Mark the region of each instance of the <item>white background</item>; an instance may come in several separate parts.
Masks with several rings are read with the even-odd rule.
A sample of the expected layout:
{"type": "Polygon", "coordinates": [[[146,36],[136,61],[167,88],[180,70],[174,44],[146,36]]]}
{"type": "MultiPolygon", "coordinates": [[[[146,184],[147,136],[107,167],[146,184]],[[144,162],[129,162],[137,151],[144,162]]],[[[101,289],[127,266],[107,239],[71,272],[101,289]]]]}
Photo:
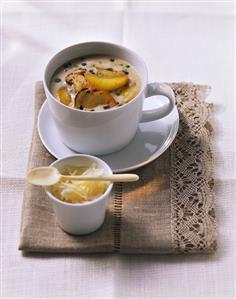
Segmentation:
{"type": "Polygon", "coordinates": [[[6,1],[2,3],[3,8],[2,31],[2,68],[3,72],[2,97],[3,168],[2,225],[2,297],[42,298],[65,297],[88,298],[234,298],[235,266],[235,131],[235,10],[233,2],[181,2],[177,1],[157,2],[112,1],[106,2],[93,1],[78,2],[34,1],[16,2],[6,1]],[[20,219],[23,186],[32,131],[35,81],[42,79],[44,68],[47,62],[54,53],[69,45],[90,40],[102,40],[122,44],[136,51],[146,60],[150,73],[150,81],[174,82],[185,81],[212,85],[212,92],[208,99],[215,104],[215,168],[219,250],[214,256],[147,256],[89,255],[81,256],[40,254],[23,256],[18,250],[20,219]]]}

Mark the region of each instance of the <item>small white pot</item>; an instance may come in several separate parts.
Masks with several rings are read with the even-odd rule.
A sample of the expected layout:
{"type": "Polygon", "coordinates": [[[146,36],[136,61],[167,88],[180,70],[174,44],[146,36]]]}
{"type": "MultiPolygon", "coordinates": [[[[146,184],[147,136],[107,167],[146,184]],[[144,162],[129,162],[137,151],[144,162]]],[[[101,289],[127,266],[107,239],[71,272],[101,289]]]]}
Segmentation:
{"type": "Polygon", "coordinates": [[[164,117],[172,111],[175,105],[175,97],[173,91],[168,85],[160,83],[147,83],[147,68],[142,58],[132,51],[122,46],[104,42],[86,42],[88,43],[77,44],[70,47],[66,48],[54,56],[49,62],[46,68],[44,76],[44,87],[50,110],[63,143],[74,151],[84,153],[95,155],[99,155],[111,153],[119,150],[127,145],[133,138],[137,130],[139,122],[144,122],[156,120],[164,117]],[[139,94],[127,104],[117,108],[100,111],[87,111],[75,109],[64,105],[55,98],[50,91],[50,82],[53,75],[58,68],[70,60],[88,55],[102,55],[118,57],[124,59],[134,66],[140,75],[142,86],[139,94]],[[143,111],[143,100],[154,95],[162,95],[168,98],[168,104],[149,111],[143,111]]]}
{"type": "MultiPolygon", "coordinates": [[[[51,193],[46,190],[47,195],[52,202],[54,211],[57,218],[58,223],[63,230],[69,233],[79,235],[87,234],[91,233],[95,231],[103,224],[105,216],[106,206],[107,202],[113,186],[113,184],[110,184],[107,189],[105,193],[94,200],[79,204],[73,204],[64,202],[54,197],[51,193]]],[[[66,166],[80,167],[87,166],[92,163],[90,162],[95,162],[98,166],[100,168],[104,169],[104,174],[111,175],[112,171],[110,167],[102,160],[98,158],[92,156],[86,155],[75,155],[60,159],[51,164],[51,165],[59,170],[66,166]]]]}

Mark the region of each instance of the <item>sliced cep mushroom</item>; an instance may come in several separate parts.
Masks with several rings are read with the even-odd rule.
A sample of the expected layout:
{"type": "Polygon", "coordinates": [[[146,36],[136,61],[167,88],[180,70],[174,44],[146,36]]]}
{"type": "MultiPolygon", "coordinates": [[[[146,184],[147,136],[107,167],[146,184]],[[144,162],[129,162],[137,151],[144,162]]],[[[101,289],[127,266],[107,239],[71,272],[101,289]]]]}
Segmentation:
{"type": "Polygon", "coordinates": [[[77,75],[84,75],[82,74],[86,71],[84,71],[77,69],[75,70],[74,70],[66,75],[65,79],[66,83],[69,83],[67,84],[72,85],[74,81],[74,79],[75,79],[77,75]]]}
{"type": "Polygon", "coordinates": [[[68,84],[74,86],[75,92],[79,92],[83,89],[88,87],[88,83],[84,77],[84,75],[83,77],[84,71],[80,70],[76,70],[68,74],[65,79],[68,84]]]}
{"type": "Polygon", "coordinates": [[[97,73],[97,74],[86,73],[84,74],[85,78],[93,88],[95,88],[99,90],[106,90],[110,91],[115,90],[124,86],[128,83],[129,80],[127,75],[123,74],[123,73],[106,70],[99,69],[97,73]]]}
{"type": "Polygon", "coordinates": [[[57,89],[56,93],[57,97],[62,104],[67,105],[67,106],[71,104],[72,100],[70,94],[68,92],[67,88],[65,86],[61,86],[61,87],[57,89]]]}
{"type": "Polygon", "coordinates": [[[75,98],[75,107],[79,109],[83,108],[91,109],[101,105],[106,105],[110,107],[113,107],[118,104],[116,102],[112,96],[108,91],[94,91],[90,89],[85,89],[78,93],[77,94],[75,98]]]}

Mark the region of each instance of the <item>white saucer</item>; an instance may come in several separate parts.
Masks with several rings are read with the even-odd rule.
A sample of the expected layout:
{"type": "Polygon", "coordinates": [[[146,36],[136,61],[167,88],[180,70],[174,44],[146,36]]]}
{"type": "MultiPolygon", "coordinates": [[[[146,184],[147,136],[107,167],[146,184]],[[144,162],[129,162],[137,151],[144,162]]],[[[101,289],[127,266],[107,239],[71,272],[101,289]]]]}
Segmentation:
{"type": "MultiPolygon", "coordinates": [[[[117,152],[108,155],[98,156],[102,159],[112,168],[113,172],[117,173],[130,171],[136,169],[149,163],[160,156],[171,144],[175,137],[178,130],[179,122],[179,117],[177,109],[176,107],[171,114],[160,120],[144,123],[140,123],[137,133],[131,142],[123,149],[117,152]]],[[[68,148],[61,142],[60,137],[50,113],[47,101],[45,101],[41,108],[38,119],[38,130],[40,138],[46,148],[54,157],[59,158],[75,154],[75,152],[68,148]]],[[[144,108],[153,109],[153,103],[158,101],[153,101],[151,99],[145,101],[145,105],[144,108]]],[[[159,96],[160,99],[159,104],[163,102],[159,96]]]]}

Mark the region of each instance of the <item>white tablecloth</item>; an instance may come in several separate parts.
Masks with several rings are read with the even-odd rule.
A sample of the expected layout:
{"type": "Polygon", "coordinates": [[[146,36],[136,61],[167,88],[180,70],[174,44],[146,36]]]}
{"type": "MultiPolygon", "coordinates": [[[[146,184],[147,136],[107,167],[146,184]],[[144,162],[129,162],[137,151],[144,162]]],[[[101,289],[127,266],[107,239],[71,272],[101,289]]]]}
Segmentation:
{"type": "Polygon", "coordinates": [[[38,1],[12,2],[4,1],[3,6],[3,46],[2,125],[3,146],[2,157],[3,167],[2,226],[2,255],[3,281],[2,292],[3,297],[40,298],[66,297],[91,298],[234,298],[235,266],[235,185],[235,81],[235,66],[234,3],[212,2],[199,3],[173,2],[161,3],[121,1],[117,2],[60,2],[38,1]],[[89,40],[103,40],[123,44],[138,52],[146,60],[150,73],[150,81],[188,81],[212,85],[212,92],[209,98],[215,105],[216,130],[215,143],[215,165],[217,212],[219,227],[219,249],[215,256],[144,256],[90,255],[75,256],[67,255],[23,255],[17,250],[19,239],[19,231],[23,184],[32,132],[35,81],[42,79],[44,68],[50,57],[65,46],[89,40]]]}

